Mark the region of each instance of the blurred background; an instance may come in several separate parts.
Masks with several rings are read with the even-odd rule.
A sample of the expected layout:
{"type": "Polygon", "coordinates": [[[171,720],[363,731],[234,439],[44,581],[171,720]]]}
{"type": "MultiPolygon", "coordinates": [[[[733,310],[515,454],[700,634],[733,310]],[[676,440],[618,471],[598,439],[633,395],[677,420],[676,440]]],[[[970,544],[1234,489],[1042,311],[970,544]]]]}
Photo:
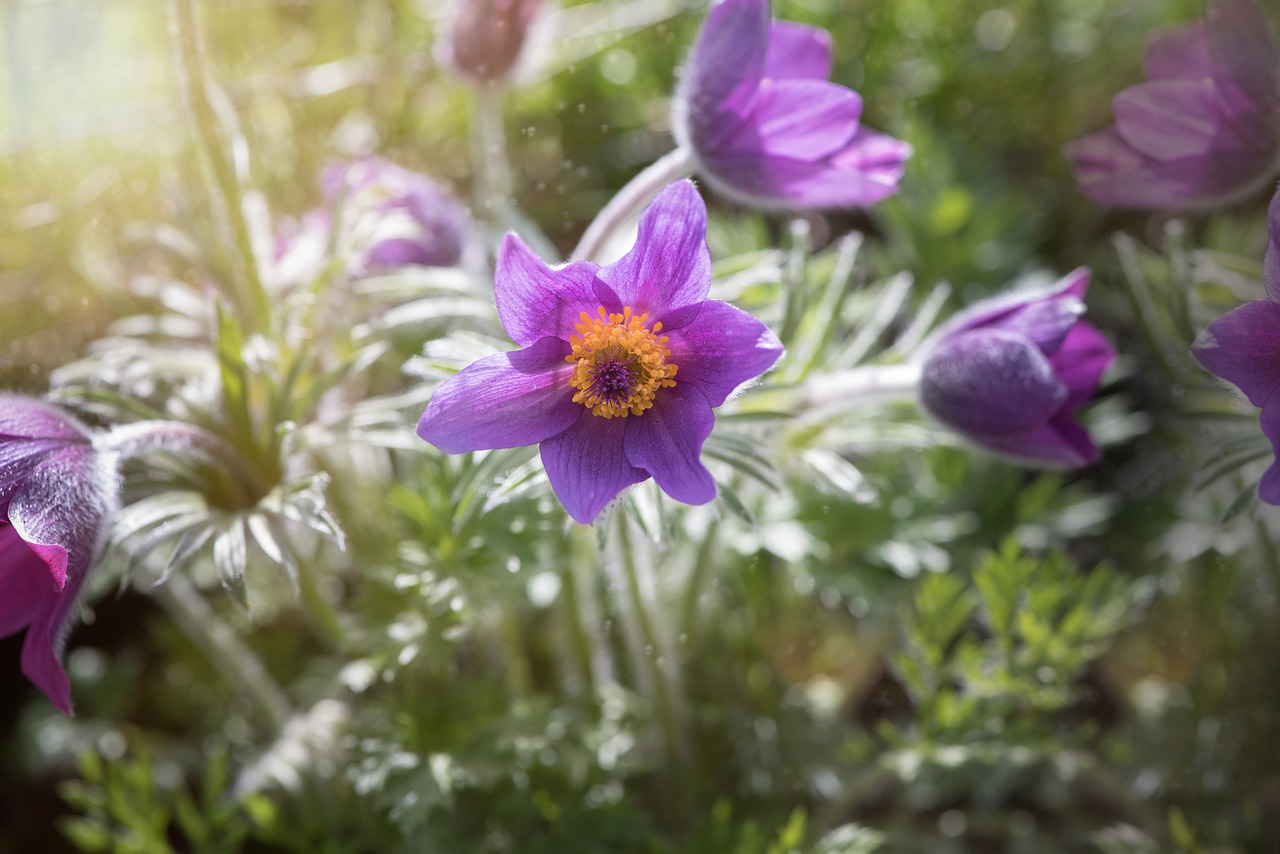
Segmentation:
{"type": "MultiPolygon", "coordinates": [[[[213,587],[208,598],[312,715],[296,754],[247,800],[225,794],[263,748],[239,699],[144,590],[104,583],[66,654],[79,714],[64,720],[19,673],[21,634],[0,640],[0,851],[126,850],[469,851],[1280,851],[1280,566],[1275,508],[1237,500],[1258,472],[1206,474],[1216,444],[1254,417],[1188,363],[1184,341],[1161,314],[1174,287],[1196,288],[1200,325],[1250,294],[1224,285],[1224,270],[1255,277],[1266,242],[1265,192],[1226,211],[1183,217],[1107,210],[1076,193],[1061,146],[1111,122],[1110,96],[1139,81],[1146,34],[1203,15],[1200,0],[774,0],[774,16],[827,28],[836,46],[833,79],[862,93],[865,122],[915,146],[900,193],[870,211],[807,215],[809,250],[829,268],[838,237],[854,229],[868,236],[858,263],[867,284],[910,270],[917,307],[939,282],[951,284],[951,309],[996,292],[1022,274],[1093,268],[1090,314],[1124,355],[1103,396],[1104,460],[1084,473],[1033,473],[950,446],[853,456],[870,494],[784,473],[795,504],[784,521],[743,534],[710,564],[711,619],[695,619],[667,639],[681,659],[691,754],[678,789],[643,740],[647,711],[628,693],[588,702],[558,680],[559,614],[580,552],[544,504],[528,498],[441,534],[450,501],[429,489],[459,475],[432,459],[409,468],[389,497],[395,523],[370,518],[359,492],[332,500],[358,554],[374,555],[367,576],[348,568],[332,589],[357,640],[326,647],[288,606],[247,617],[213,587]],[[361,670],[397,658],[385,626],[405,624],[406,595],[422,625],[394,683],[361,688],[361,670]],[[997,604],[1037,572],[1062,575],[1060,600],[997,604]],[[353,693],[326,755],[324,687],[335,678],[353,693]],[[405,560],[429,567],[445,588],[397,584],[405,560]],[[1016,663],[1005,642],[1029,648],[1037,630],[1062,642],[1016,663]],[[1016,631],[991,618],[1026,612],[1016,631]]],[[[0,0],[0,388],[38,395],[117,320],[147,309],[139,278],[166,268],[165,239],[213,240],[199,201],[208,190],[177,86],[166,4],[153,0],[0,0]]],[[[435,0],[204,0],[209,59],[246,139],[249,186],[281,222],[319,205],[324,166],[371,152],[434,177],[474,209],[471,131],[475,93],[436,61],[448,11],[435,0]]],[[[704,16],[695,0],[566,1],[502,102],[518,203],[563,254],[617,188],[672,146],[668,113],[675,76],[704,16]]],[[[784,244],[793,230],[786,216],[748,214],[710,193],[713,258],[784,244]]],[[[428,333],[397,345],[413,356],[428,333]]]]}

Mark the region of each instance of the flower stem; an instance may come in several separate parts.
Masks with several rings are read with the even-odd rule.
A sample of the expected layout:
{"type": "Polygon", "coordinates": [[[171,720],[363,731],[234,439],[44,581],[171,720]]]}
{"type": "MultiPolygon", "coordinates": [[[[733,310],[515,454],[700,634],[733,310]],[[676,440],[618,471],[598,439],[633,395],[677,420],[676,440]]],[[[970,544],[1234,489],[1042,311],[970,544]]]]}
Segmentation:
{"type": "Polygon", "coordinates": [[[845,409],[868,402],[914,399],[920,380],[922,367],[917,364],[899,364],[895,365],[865,365],[839,372],[817,376],[799,387],[795,404],[796,411],[810,410],[845,409]]]}
{"type": "Polygon", "coordinates": [[[152,588],[152,593],[178,626],[210,659],[215,668],[235,687],[240,689],[277,731],[282,729],[293,715],[290,703],[278,685],[274,682],[257,656],[241,642],[232,628],[219,618],[194,585],[182,574],[172,574],[163,583],[152,588]]]}
{"type": "Polygon", "coordinates": [[[666,782],[664,787],[672,817],[682,825],[687,801],[684,792],[685,767],[689,762],[682,711],[675,692],[680,680],[676,656],[656,629],[641,576],[641,569],[631,536],[629,520],[623,510],[617,513],[617,548],[628,600],[624,613],[629,612],[635,631],[623,633],[630,639],[638,638],[642,648],[632,650],[632,656],[637,672],[647,669],[647,678],[657,712],[665,757],[663,772],[666,782]]]}
{"type": "Polygon", "coordinates": [[[252,332],[263,332],[270,329],[272,314],[257,266],[251,235],[244,212],[242,193],[233,154],[236,138],[224,118],[220,117],[211,96],[211,83],[206,60],[207,55],[196,0],[169,0],[171,28],[176,45],[176,61],[178,81],[193,123],[196,139],[210,168],[215,190],[211,199],[215,216],[233,248],[231,263],[233,280],[230,295],[240,310],[241,320],[252,332]]]}
{"type": "Polygon", "coordinates": [[[514,179],[503,119],[502,102],[503,90],[499,87],[484,87],[476,91],[473,123],[473,162],[476,179],[475,184],[476,205],[486,219],[502,228],[517,231],[543,258],[556,258],[559,253],[540,228],[518,209],[514,202],[514,179]]]}
{"type": "Polygon", "coordinates": [[[677,148],[652,164],[636,176],[611,199],[590,224],[571,255],[570,260],[592,259],[599,253],[609,237],[653,199],[663,188],[672,182],[692,174],[695,164],[691,153],[683,148],[677,148]]]}
{"type": "Polygon", "coordinates": [[[778,333],[779,338],[785,345],[790,345],[800,322],[804,308],[802,296],[806,285],[806,270],[808,259],[811,227],[807,220],[796,218],[791,221],[789,229],[790,243],[784,273],[784,285],[786,289],[783,320],[778,333]]]}
{"type": "Polygon", "coordinates": [[[297,566],[298,594],[300,599],[317,628],[329,643],[335,647],[340,647],[345,637],[345,633],[338,613],[325,596],[317,583],[312,561],[300,561],[297,566]]]}

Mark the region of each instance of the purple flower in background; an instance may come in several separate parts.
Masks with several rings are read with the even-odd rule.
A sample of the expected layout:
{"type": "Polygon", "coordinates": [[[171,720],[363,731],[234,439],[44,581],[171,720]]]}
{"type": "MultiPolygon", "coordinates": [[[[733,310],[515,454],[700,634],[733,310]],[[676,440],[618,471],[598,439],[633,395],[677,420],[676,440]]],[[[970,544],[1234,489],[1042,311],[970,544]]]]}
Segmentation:
{"type": "Polygon", "coordinates": [[[444,62],[464,77],[482,85],[495,85],[508,79],[523,50],[528,32],[543,0],[458,0],[449,39],[440,41],[444,62]]]}
{"type": "Polygon", "coordinates": [[[95,558],[105,527],[117,503],[117,478],[113,456],[96,452],[87,429],[57,408],[34,399],[0,393],[0,638],[27,629],[21,660],[22,671],[63,713],[71,714],[70,686],[60,659],[77,596],[95,558]]]}
{"type": "Polygon", "coordinates": [[[1280,165],[1280,46],[1260,9],[1248,0],[1217,0],[1210,5],[1204,21],[1162,32],[1148,42],[1145,60],[1146,82],[1119,92],[1113,101],[1116,126],[1083,138],[1065,147],[1082,193],[1108,205],[1177,210],[1224,205],[1265,187],[1280,165]]]}
{"type": "Polygon", "coordinates": [[[614,263],[603,267],[586,260],[551,269],[516,236],[506,236],[496,264],[494,296],[505,331],[521,349],[485,357],[444,382],[434,393],[417,429],[422,438],[449,454],[540,444],[541,457],[554,490],[573,519],[587,525],[624,488],[652,477],[670,497],[688,504],[708,503],[716,494],[715,482],[700,461],[701,447],[713,428],[713,412],[736,387],[766,371],[780,356],[783,346],[759,320],[727,303],[706,299],[711,277],[705,206],[691,182],[683,180],[664,189],[642,215],[635,247],[614,263]]]}
{"type": "MultiPolygon", "coordinates": [[[[1271,200],[1268,220],[1269,244],[1264,256],[1263,275],[1266,299],[1250,301],[1208,325],[1193,344],[1192,353],[1208,371],[1238,387],[1254,406],[1260,407],[1262,432],[1280,456],[1280,360],[1280,191],[1271,200]]],[[[1259,484],[1258,495],[1265,503],[1280,504],[1280,461],[1276,461],[1264,474],[1259,484]]]]}
{"type": "Polygon", "coordinates": [[[365,269],[375,271],[407,266],[453,266],[461,261],[470,226],[469,218],[461,205],[430,178],[373,156],[326,169],[322,177],[322,190],[331,209],[341,204],[343,230],[347,231],[365,269]]]}
{"type": "Polygon", "coordinates": [[[765,207],[820,208],[869,205],[895,193],[911,148],[908,144],[860,126],[862,103],[858,93],[827,81],[832,66],[830,36],[823,30],[770,19],[769,0],[725,0],[711,10],[685,68],[674,102],[673,125],[678,141],[695,157],[697,171],[714,189],[746,204],[765,207]]]}
{"type": "Polygon", "coordinates": [[[980,302],[945,324],[924,344],[919,399],[924,410],[945,425],[984,448],[1034,464],[1079,467],[1095,462],[1098,449],[1073,416],[1094,395],[1102,373],[1115,357],[1115,351],[1094,326],[1080,321],[1090,273],[1080,268],[1046,291],[1013,294],[980,302]]]}

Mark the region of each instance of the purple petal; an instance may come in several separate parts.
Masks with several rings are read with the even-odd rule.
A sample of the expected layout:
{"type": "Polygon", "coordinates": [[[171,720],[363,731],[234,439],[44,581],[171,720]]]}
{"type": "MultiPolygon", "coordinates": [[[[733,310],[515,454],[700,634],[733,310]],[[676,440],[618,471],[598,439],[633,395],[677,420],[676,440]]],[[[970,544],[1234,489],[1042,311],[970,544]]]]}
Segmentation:
{"type": "Polygon", "coordinates": [[[1267,300],[1257,300],[1242,305],[1212,323],[1198,337],[1192,347],[1192,354],[1208,371],[1236,385],[1256,407],[1265,407],[1280,387],[1280,304],[1267,300]]]}
{"type": "Polygon", "coordinates": [[[59,595],[59,588],[50,582],[48,567],[27,545],[10,525],[0,522],[0,637],[6,637],[28,626],[37,612],[51,598],[59,595]]]}
{"type": "Polygon", "coordinates": [[[89,432],[68,414],[54,406],[33,398],[17,395],[0,393],[0,437],[33,438],[56,440],[63,442],[87,442],[90,438],[89,432]]]}
{"type": "Polygon", "coordinates": [[[1083,300],[1089,284],[1090,271],[1082,267],[1071,272],[1047,288],[1016,290],[978,302],[958,313],[932,333],[920,349],[924,353],[937,343],[966,331],[981,328],[1001,329],[1028,336],[1046,353],[1056,351],[1067,332],[1083,312],[1083,300]]]}
{"type": "Polygon", "coordinates": [[[447,453],[461,453],[478,450],[519,447],[536,444],[564,431],[577,420],[584,408],[573,402],[569,380],[574,368],[564,360],[571,350],[568,342],[549,337],[541,339],[526,349],[492,355],[479,360],[448,379],[435,391],[418,425],[418,436],[447,453]]]}
{"type": "Polygon", "coordinates": [[[830,34],[825,30],[784,21],[772,21],[769,26],[767,50],[762,73],[763,78],[784,79],[810,79],[825,80],[830,77],[832,66],[832,50],[830,34]]]}
{"type": "Polygon", "coordinates": [[[682,308],[704,301],[710,286],[711,262],[706,240],[706,207],[692,182],[683,180],[666,187],[641,215],[636,243],[620,260],[598,270],[598,278],[615,293],[623,306],[630,306],[636,314],[649,313],[650,323],[661,320],[669,331],[690,321],[695,315],[691,312],[676,312],[682,308]]]}
{"type": "Polygon", "coordinates": [[[626,487],[647,479],[649,475],[629,462],[624,451],[624,436],[629,418],[606,418],[593,415],[581,406],[582,413],[572,426],[541,444],[541,457],[553,490],[571,517],[580,524],[590,524],[604,507],[626,487]]]}
{"type": "Polygon", "coordinates": [[[747,120],[713,152],[756,153],[807,162],[822,160],[846,148],[857,131],[862,105],[860,95],[846,88],[822,80],[805,80],[763,81],[747,120]]]}
{"type": "Polygon", "coordinates": [[[909,144],[861,127],[848,147],[825,161],[813,163],[780,157],[738,154],[718,155],[703,163],[702,176],[721,193],[749,204],[771,207],[814,208],[834,208],[870,205],[896,192],[906,159],[912,154],[909,144]]]}
{"type": "Polygon", "coordinates": [[[627,459],[634,465],[650,473],[660,488],[675,500],[688,504],[704,504],[716,496],[716,484],[700,460],[702,446],[714,427],[714,415],[710,405],[697,389],[687,385],[678,385],[673,388],[663,389],[655,399],[653,407],[641,415],[628,418],[625,449],[627,459]]]}
{"type": "Polygon", "coordinates": [[[1104,372],[1116,357],[1116,351],[1107,339],[1092,325],[1081,322],[1071,328],[1059,349],[1050,356],[1050,363],[1057,377],[1068,388],[1068,396],[1063,405],[1063,411],[1070,413],[1085,405],[1094,395],[1104,372]]]}
{"type": "Polygon", "coordinates": [[[47,456],[67,446],[67,441],[59,439],[28,439],[17,437],[0,437],[0,514],[6,513],[11,499],[13,495],[29,475],[47,456]]]}
{"type": "Polygon", "coordinates": [[[920,399],[926,410],[946,425],[971,436],[982,437],[1023,433],[1047,422],[1069,395],[1066,386],[1057,379],[1048,360],[1032,343],[1022,336],[998,330],[978,329],[948,338],[933,350],[924,363],[920,386],[920,399]]]}
{"type": "Polygon", "coordinates": [[[1265,290],[1270,299],[1280,301],[1280,190],[1273,195],[1268,211],[1268,227],[1269,239],[1263,262],[1263,277],[1265,290]]]}
{"type": "Polygon", "coordinates": [[[1203,79],[1212,76],[1208,46],[1204,25],[1198,22],[1169,29],[1153,35],[1148,41],[1144,61],[1145,76],[1150,80],[1170,78],[1203,79]]]}
{"type": "Polygon", "coordinates": [[[759,320],[730,304],[714,300],[704,301],[695,320],[669,336],[670,362],[678,366],[676,377],[677,388],[686,384],[697,388],[711,407],[720,406],[734,389],[764,372],[774,364],[783,352],[783,347],[774,334],[759,320]]]}
{"type": "Polygon", "coordinates": [[[685,68],[676,99],[690,126],[690,131],[698,147],[714,148],[738,126],[760,82],[769,36],[769,0],[725,0],[710,11],[685,68]]]}
{"type": "Polygon", "coordinates": [[[46,565],[59,590],[78,574],[84,575],[95,556],[103,522],[115,504],[115,476],[113,464],[86,445],[72,445],[52,454],[33,470],[13,496],[8,511],[8,517],[13,529],[46,565]]]}
{"type": "Polygon", "coordinates": [[[1160,161],[1173,161],[1225,150],[1242,150],[1248,147],[1227,126],[1219,110],[1215,88],[1211,80],[1173,80],[1165,79],[1140,84],[1121,91],[1112,101],[1118,134],[1139,154],[1160,161]]]}
{"type": "Polygon", "coordinates": [[[989,449],[1030,463],[1074,467],[1088,466],[1097,459],[1097,448],[1088,435],[1066,412],[1055,415],[1049,423],[1021,433],[1004,436],[969,436],[979,444],[989,449]]]}
{"type": "Polygon", "coordinates": [[[498,312],[506,332],[515,343],[527,347],[542,338],[551,337],[568,341],[584,310],[593,316],[601,303],[595,289],[597,265],[587,261],[574,262],[558,269],[549,268],[517,235],[507,234],[501,245],[495,269],[495,296],[498,312]]]}
{"type": "Polygon", "coordinates": [[[1263,408],[1260,417],[1261,428],[1264,435],[1271,443],[1276,458],[1261,478],[1258,488],[1258,495],[1261,500],[1274,505],[1280,505],[1280,405],[1272,405],[1263,408]]]}
{"type": "Polygon", "coordinates": [[[1244,120],[1254,132],[1250,137],[1259,145],[1274,146],[1280,129],[1276,127],[1277,109],[1280,105],[1280,47],[1266,17],[1256,5],[1246,0],[1217,0],[1209,5],[1205,20],[1209,57],[1221,102],[1231,114],[1252,114],[1252,120],[1244,120]]]}

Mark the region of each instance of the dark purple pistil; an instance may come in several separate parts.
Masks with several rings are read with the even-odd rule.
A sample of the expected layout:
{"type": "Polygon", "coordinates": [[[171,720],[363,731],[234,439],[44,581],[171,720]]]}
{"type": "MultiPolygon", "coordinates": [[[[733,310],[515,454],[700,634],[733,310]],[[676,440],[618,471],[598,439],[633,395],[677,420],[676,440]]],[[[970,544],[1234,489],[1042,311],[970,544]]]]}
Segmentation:
{"type": "Polygon", "coordinates": [[[592,390],[601,400],[619,406],[629,399],[635,384],[635,376],[627,361],[616,357],[608,357],[594,366],[592,390]]]}

